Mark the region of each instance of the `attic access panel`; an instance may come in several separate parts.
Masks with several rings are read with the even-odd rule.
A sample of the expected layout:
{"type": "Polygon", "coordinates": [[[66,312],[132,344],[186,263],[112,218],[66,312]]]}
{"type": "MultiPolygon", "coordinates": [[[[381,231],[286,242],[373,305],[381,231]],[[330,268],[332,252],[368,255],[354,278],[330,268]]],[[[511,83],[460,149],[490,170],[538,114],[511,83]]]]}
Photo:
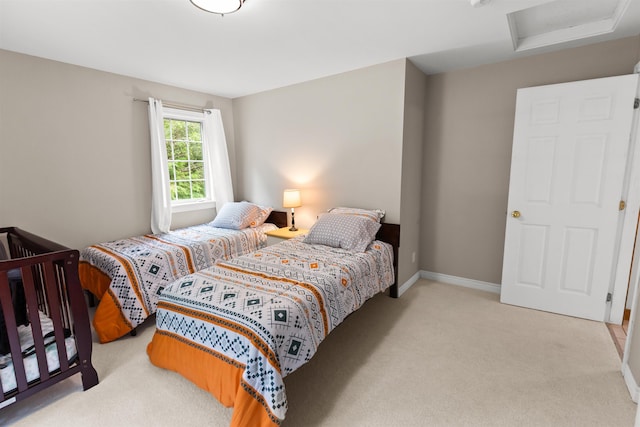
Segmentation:
{"type": "Polygon", "coordinates": [[[513,45],[515,51],[521,51],[609,33],[615,30],[631,0],[555,0],[532,7],[507,14],[513,45]]]}

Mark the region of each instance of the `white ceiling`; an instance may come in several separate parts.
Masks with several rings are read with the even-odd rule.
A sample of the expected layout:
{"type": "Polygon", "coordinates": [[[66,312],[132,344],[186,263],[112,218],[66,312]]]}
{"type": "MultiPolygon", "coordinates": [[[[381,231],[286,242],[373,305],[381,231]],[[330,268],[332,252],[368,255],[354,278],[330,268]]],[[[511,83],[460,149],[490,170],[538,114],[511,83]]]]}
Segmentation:
{"type": "Polygon", "coordinates": [[[492,0],[479,7],[471,7],[469,0],[247,0],[241,10],[223,17],[201,11],[186,0],[0,0],[0,48],[59,61],[213,94],[233,98],[407,57],[427,74],[467,67],[640,34],[640,0],[492,0]],[[543,46],[515,51],[513,37],[540,36],[543,31],[553,31],[543,36],[543,46]],[[562,30],[562,16],[571,27],[562,30]],[[598,16],[599,12],[610,15],[613,9],[617,16],[598,16]],[[544,10],[549,9],[553,15],[545,19],[544,10]],[[541,7],[549,2],[554,7],[541,7]]]}

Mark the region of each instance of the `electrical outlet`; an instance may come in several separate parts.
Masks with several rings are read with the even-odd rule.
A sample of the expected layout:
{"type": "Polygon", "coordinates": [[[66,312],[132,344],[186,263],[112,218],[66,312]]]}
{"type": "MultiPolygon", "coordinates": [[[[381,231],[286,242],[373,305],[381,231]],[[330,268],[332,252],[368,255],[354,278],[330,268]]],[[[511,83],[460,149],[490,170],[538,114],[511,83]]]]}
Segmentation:
{"type": "Polygon", "coordinates": [[[412,263],[415,263],[416,261],[416,252],[412,252],[412,263]]]}

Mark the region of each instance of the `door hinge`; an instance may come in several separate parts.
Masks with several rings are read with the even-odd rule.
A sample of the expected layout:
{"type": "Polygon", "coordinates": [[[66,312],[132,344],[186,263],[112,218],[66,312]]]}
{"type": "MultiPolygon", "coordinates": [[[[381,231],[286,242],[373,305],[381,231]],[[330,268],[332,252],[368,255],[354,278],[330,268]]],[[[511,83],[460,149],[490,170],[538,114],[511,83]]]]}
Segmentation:
{"type": "Polygon", "coordinates": [[[634,103],[634,109],[636,109],[640,108],[640,98],[635,98],[634,103]]]}
{"type": "Polygon", "coordinates": [[[611,302],[612,300],[612,293],[608,292],[610,293],[607,293],[606,302],[611,302]]]}
{"type": "Polygon", "coordinates": [[[626,205],[625,201],[621,200],[619,203],[619,210],[621,211],[625,209],[626,205]]]}

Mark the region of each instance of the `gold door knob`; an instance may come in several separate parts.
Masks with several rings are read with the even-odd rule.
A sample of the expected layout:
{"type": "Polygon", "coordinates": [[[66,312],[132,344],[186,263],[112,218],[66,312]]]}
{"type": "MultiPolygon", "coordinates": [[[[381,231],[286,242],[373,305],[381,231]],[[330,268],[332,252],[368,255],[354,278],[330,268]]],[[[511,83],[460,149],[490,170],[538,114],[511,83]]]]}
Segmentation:
{"type": "Polygon", "coordinates": [[[519,218],[521,215],[521,214],[518,210],[512,212],[511,216],[515,218],[519,218]]]}

